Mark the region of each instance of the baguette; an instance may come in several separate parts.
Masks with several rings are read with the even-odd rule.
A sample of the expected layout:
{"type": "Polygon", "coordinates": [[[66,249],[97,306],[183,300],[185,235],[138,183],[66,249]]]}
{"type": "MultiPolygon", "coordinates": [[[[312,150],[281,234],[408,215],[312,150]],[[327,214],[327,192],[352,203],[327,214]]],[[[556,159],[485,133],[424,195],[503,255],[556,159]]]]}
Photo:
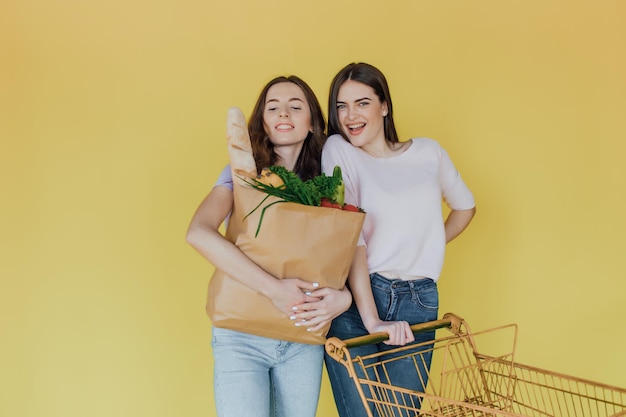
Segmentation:
{"type": "Polygon", "coordinates": [[[228,109],[227,126],[227,132],[228,150],[232,175],[233,177],[233,182],[238,182],[243,185],[243,181],[241,177],[257,177],[257,172],[256,165],[251,145],[250,138],[245,118],[241,110],[237,107],[232,107],[228,109]]]}

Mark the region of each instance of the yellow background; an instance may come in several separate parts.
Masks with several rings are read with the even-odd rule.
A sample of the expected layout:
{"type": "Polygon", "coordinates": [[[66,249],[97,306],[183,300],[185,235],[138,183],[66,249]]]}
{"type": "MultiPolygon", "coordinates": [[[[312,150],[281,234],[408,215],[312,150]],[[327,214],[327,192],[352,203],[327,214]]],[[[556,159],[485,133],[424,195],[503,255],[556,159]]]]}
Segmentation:
{"type": "MultiPolygon", "coordinates": [[[[479,212],[467,232],[451,244],[440,284],[442,313],[452,310],[467,319],[474,331],[511,322],[520,324],[519,361],[615,385],[626,387],[624,319],[626,207],[626,2],[622,0],[437,0],[372,1],[234,0],[227,1],[121,0],[93,1],[57,0],[2,0],[0,14],[0,417],[214,416],[209,321],[204,312],[205,290],[212,268],[184,242],[185,229],[193,212],[227,160],[224,138],[226,109],[237,104],[248,115],[262,85],[275,75],[296,73],[310,83],[325,106],[330,78],[349,61],[366,61],[384,70],[390,82],[401,137],[428,136],[437,139],[448,150],[476,197],[479,212]]],[[[325,379],[318,416],[336,416],[325,379]]]]}

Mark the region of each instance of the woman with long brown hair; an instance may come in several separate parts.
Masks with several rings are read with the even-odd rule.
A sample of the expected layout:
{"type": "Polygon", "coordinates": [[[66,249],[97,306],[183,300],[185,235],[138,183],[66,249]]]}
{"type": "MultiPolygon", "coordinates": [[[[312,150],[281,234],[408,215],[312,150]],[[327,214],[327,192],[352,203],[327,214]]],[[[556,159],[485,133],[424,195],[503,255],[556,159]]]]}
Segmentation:
{"type": "MultiPolygon", "coordinates": [[[[244,416],[267,417],[315,417],[320,388],[323,362],[323,346],[278,340],[213,326],[214,384],[218,417],[240,417],[244,416]]],[[[233,184],[231,170],[227,165],[211,191],[198,208],[191,221],[187,235],[188,242],[214,266],[245,285],[270,299],[276,307],[293,320],[294,324],[314,330],[321,328],[349,307],[352,298],[348,291],[317,287],[313,284],[297,278],[278,279],[256,264],[218,231],[219,227],[227,218],[233,207],[233,184]],[[300,306],[296,319],[293,306],[300,306]]],[[[274,78],[262,90],[248,123],[250,138],[257,170],[276,164],[293,171],[305,180],[321,174],[321,151],[325,138],[325,122],[319,103],[309,86],[296,76],[274,78]]]]}

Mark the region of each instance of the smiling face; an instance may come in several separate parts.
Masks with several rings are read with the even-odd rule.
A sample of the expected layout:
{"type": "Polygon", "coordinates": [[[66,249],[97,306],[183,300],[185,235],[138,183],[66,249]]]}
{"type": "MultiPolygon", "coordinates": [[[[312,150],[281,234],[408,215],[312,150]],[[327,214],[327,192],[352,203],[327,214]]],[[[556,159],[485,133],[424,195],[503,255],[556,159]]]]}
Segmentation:
{"type": "Polygon", "coordinates": [[[337,114],[339,123],[342,131],[353,146],[360,147],[373,147],[385,144],[384,118],[387,114],[387,107],[386,103],[381,103],[373,88],[363,83],[351,80],[348,80],[341,85],[338,91],[337,98],[337,114]]]}
{"type": "Polygon", "coordinates": [[[276,148],[281,147],[297,147],[298,154],[303,143],[312,128],[310,108],[303,91],[296,84],[289,82],[282,82],[271,86],[267,92],[263,113],[263,126],[265,131],[276,148]]]}

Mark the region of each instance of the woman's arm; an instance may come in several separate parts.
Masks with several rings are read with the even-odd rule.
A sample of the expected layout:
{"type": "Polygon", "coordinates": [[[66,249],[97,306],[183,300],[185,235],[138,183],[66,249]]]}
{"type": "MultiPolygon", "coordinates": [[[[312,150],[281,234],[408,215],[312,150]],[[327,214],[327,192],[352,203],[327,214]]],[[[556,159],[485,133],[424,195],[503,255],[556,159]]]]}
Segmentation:
{"type": "Polygon", "coordinates": [[[474,216],[476,212],[476,208],[464,210],[452,210],[447,217],[444,225],[445,231],[446,243],[448,243],[462,233],[469,224],[474,216]]]}
{"type": "Polygon", "coordinates": [[[306,326],[308,331],[315,331],[319,330],[328,324],[335,318],[348,309],[352,302],[352,297],[350,292],[345,286],[342,290],[338,290],[331,288],[321,288],[311,292],[311,296],[315,298],[315,301],[304,303],[296,306],[297,310],[292,314],[291,319],[294,320],[296,326],[306,326]]]}
{"type": "Polygon", "coordinates": [[[358,246],[351,266],[348,279],[350,287],[354,300],[364,324],[369,333],[376,333],[383,332],[388,334],[389,338],[385,343],[391,345],[402,345],[414,341],[414,336],[407,321],[384,321],[380,319],[372,292],[367,263],[366,246],[358,246]]]}
{"type": "Polygon", "coordinates": [[[232,208],[234,199],[232,190],[222,186],[215,186],[201,203],[191,220],[187,233],[187,242],[213,265],[229,276],[235,278],[243,284],[269,298],[275,306],[289,316],[292,312],[293,306],[309,301],[315,301],[312,297],[306,295],[303,291],[313,291],[316,287],[311,283],[297,279],[286,279],[280,280],[261,268],[249,258],[235,245],[229,241],[219,232],[219,228],[232,208]]]}

